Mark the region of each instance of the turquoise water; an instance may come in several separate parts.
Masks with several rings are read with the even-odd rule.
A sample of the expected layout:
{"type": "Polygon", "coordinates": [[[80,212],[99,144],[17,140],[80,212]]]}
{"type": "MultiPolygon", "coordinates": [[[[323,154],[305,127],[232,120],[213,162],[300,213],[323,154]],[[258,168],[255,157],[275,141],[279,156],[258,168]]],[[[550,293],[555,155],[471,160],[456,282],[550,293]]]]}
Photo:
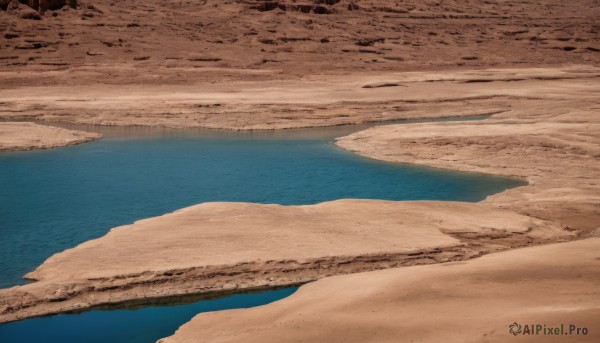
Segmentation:
{"type": "MultiPolygon", "coordinates": [[[[382,162],[366,158],[341,150],[331,143],[334,139],[365,127],[355,127],[241,133],[226,131],[152,129],[136,128],[87,128],[105,135],[105,139],[76,146],[52,150],[0,154],[0,288],[23,283],[22,276],[53,254],[104,234],[111,228],[145,218],[160,215],[186,206],[209,201],[237,201],[286,204],[310,204],[344,198],[358,198],[400,200],[447,200],[480,201],[488,195],[523,184],[514,180],[475,173],[463,173],[382,162]]],[[[64,342],[64,332],[69,332],[75,342],[90,342],[94,339],[106,342],[147,342],[172,334],[175,329],[204,308],[211,310],[234,307],[246,307],[269,302],[286,294],[282,291],[263,295],[241,295],[214,302],[200,301],[193,305],[145,308],[137,311],[93,311],[78,315],[62,315],[0,325],[0,342],[37,342],[43,337],[43,341],[64,342]],[[43,334],[49,330],[57,335],[43,334]]]]}
{"type": "Polygon", "coordinates": [[[219,299],[199,301],[186,304],[181,304],[157,306],[149,306],[133,310],[91,311],[78,314],[66,314],[37,318],[0,325],[0,343],[38,343],[42,342],[71,343],[149,343],[173,334],[181,325],[187,322],[199,313],[239,308],[247,308],[266,304],[286,297],[295,292],[297,288],[292,287],[273,291],[251,294],[242,294],[225,297],[219,299]]]}

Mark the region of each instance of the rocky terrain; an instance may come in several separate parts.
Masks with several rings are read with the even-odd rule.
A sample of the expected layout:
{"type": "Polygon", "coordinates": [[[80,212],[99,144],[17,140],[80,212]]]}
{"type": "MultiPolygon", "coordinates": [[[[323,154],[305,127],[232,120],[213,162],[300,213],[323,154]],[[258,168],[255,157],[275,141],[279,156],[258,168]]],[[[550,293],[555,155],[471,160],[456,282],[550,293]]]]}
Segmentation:
{"type": "Polygon", "coordinates": [[[0,119],[15,121],[45,121],[113,125],[136,125],[241,129],[273,129],[336,125],[409,118],[483,114],[504,112],[521,93],[515,89],[531,89],[542,81],[597,77],[598,71],[589,68],[600,61],[598,0],[570,2],[547,0],[535,2],[484,0],[471,1],[369,0],[262,1],[222,0],[181,1],[171,0],[135,1],[84,0],[22,1],[13,0],[0,2],[0,119]],[[448,96],[428,96],[428,83],[436,83],[435,93],[452,88],[448,96]],[[506,87],[516,87],[509,95],[502,92],[506,87]],[[37,18],[23,18],[22,13],[28,13],[37,18]]]}
{"type": "Polygon", "coordinates": [[[24,19],[41,20],[46,11],[51,10],[58,10],[64,8],[64,7],[77,8],[77,0],[0,0],[0,9],[24,19]],[[37,12],[37,15],[34,13],[37,12]]]}
{"type": "MultiPolygon", "coordinates": [[[[102,0],[79,0],[74,8],[52,6],[38,17],[26,19],[11,11],[0,11],[0,89],[24,86],[102,84],[190,84],[215,81],[292,79],[317,74],[345,74],[349,71],[397,71],[514,66],[546,66],[568,64],[596,64],[600,61],[599,26],[600,8],[598,0],[563,1],[559,0],[528,1],[492,0],[340,0],[284,0],[280,1],[216,0],[181,1],[177,0],[125,1],[102,0]]],[[[72,3],[65,0],[46,3],[72,3]]]]}

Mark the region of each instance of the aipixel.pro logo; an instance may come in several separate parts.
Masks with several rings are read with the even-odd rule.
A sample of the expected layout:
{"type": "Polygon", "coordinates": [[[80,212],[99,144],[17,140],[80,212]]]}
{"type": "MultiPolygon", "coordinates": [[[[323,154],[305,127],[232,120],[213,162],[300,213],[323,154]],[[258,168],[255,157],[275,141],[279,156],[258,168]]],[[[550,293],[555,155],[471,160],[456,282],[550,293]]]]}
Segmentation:
{"type": "Polygon", "coordinates": [[[577,335],[582,335],[584,336],[588,335],[589,331],[587,327],[580,327],[576,325],[572,324],[567,325],[561,324],[554,326],[543,324],[526,324],[522,325],[516,322],[514,322],[508,325],[508,329],[509,333],[515,336],[522,335],[552,336],[577,335]]]}

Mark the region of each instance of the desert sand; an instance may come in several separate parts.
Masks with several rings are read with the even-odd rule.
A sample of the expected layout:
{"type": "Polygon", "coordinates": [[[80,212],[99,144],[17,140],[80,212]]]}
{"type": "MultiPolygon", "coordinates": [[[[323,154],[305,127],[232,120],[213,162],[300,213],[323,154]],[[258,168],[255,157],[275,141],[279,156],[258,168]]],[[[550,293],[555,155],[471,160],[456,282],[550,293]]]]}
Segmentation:
{"type": "Polygon", "coordinates": [[[596,287],[600,280],[600,238],[594,238],[575,242],[518,249],[485,256],[475,260],[437,265],[417,266],[326,278],[304,286],[290,297],[271,304],[251,309],[202,313],[180,328],[173,336],[159,341],[164,343],[209,342],[280,342],[283,336],[286,342],[400,342],[512,342],[516,341],[539,342],[597,342],[600,335],[600,290],[596,287]],[[570,336],[512,336],[507,327],[514,322],[521,324],[545,324],[549,327],[574,324],[589,329],[588,335],[570,336]]]}
{"type": "MultiPolygon", "coordinates": [[[[399,202],[344,200],[308,206],[288,206],[214,203],[204,204],[114,229],[107,235],[51,257],[28,276],[37,282],[0,291],[0,322],[133,299],[196,293],[209,293],[320,281],[304,286],[290,299],[256,309],[200,315],[168,341],[225,341],[316,340],[396,341],[401,338],[427,341],[506,340],[507,325],[513,321],[572,322],[597,328],[598,307],[597,238],[500,252],[526,246],[577,240],[596,236],[600,221],[600,124],[600,51],[597,20],[600,10],[596,0],[488,1],[355,0],[279,1],[77,1],[78,5],[36,12],[14,1],[0,1],[0,120],[119,125],[214,128],[240,130],[300,128],[422,118],[493,115],[482,122],[378,126],[337,140],[338,146],[375,159],[450,169],[505,175],[527,181],[528,185],[496,194],[479,203],[399,202]],[[445,262],[441,265],[393,268],[445,262]],[[328,278],[334,274],[369,272],[328,278]]],[[[19,138],[35,133],[36,127],[19,128],[19,138]]],[[[39,145],[51,145],[53,137],[43,134],[39,145]]]]}
{"type": "Polygon", "coordinates": [[[66,129],[42,125],[26,122],[0,122],[0,151],[17,151],[37,149],[45,149],[65,146],[83,143],[100,138],[101,134],[66,129]]]}

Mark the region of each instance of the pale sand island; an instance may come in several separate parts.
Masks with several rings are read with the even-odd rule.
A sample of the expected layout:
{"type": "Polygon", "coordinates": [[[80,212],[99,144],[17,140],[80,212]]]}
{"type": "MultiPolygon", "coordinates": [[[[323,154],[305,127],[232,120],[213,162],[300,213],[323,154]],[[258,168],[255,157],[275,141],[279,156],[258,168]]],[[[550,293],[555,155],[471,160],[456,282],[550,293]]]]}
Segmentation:
{"type": "Polygon", "coordinates": [[[60,147],[78,144],[91,141],[102,137],[100,134],[75,130],[71,130],[26,122],[0,122],[0,151],[20,151],[38,149],[44,149],[60,147]]]}
{"type": "Polygon", "coordinates": [[[104,236],[53,256],[25,277],[37,282],[0,290],[0,323],[124,301],[190,294],[214,294],[308,283],[287,299],[259,308],[200,314],[164,342],[301,341],[404,341],[449,342],[527,340],[508,334],[509,323],[575,324],[589,328],[589,336],[564,336],[560,341],[598,341],[600,326],[599,260],[600,212],[600,52],[597,20],[600,8],[594,0],[575,2],[544,0],[540,4],[503,1],[468,2],[458,1],[316,1],[310,5],[287,1],[207,1],[192,3],[82,1],[69,7],[65,1],[41,2],[50,7],[38,21],[34,10],[16,1],[0,1],[0,121],[0,150],[23,150],[64,146],[101,138],[97,134],[23,122],[252,130],[301,128],[370,123],[377,126],[335,140],[338,147],[380,160],[512,177],[529,183],[491,196],[479,203],[426,201],[406,202],[348,199],[306,206],[263,205],[244,203],[206,203],[116,228],[104,236]],[[378,125],[391,120],[474,116],[491,115],[483,121],[467,122],[378,125]]]}

